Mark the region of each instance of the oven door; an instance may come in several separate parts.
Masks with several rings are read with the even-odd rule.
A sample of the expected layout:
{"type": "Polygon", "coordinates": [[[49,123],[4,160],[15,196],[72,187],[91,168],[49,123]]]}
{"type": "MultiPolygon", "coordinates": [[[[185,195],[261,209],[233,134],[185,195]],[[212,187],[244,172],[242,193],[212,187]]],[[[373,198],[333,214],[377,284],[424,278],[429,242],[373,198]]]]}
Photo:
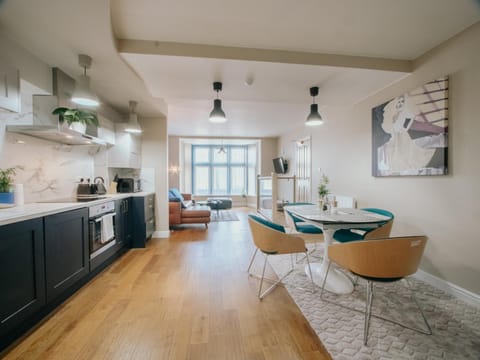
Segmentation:
{"type": "Polygon", "coordinates": [[[110,248],[115,245],[116,241],[115,236],[115,223],[116,213],[112,211],[111,213],[103,214],[97,217],[89,219],[89,231],[90,253],[90,259],[92,259],[104,252],[110,248]]]}

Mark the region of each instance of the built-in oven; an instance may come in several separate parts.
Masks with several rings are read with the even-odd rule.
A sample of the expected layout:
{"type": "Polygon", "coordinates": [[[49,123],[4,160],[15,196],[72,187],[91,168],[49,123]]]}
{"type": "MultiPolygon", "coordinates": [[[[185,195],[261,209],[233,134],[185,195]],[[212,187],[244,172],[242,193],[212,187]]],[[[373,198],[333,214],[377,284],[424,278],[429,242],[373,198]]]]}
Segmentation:
{"type": "Polygon", "coordinates": [[[90,260],[94,259],[111,248],[116,244],[115,231],[115,219],[116,215],[115,210],[115,205],[114,201],[107,202],[89,207],[89,232],[90,254],[90,260]]]}

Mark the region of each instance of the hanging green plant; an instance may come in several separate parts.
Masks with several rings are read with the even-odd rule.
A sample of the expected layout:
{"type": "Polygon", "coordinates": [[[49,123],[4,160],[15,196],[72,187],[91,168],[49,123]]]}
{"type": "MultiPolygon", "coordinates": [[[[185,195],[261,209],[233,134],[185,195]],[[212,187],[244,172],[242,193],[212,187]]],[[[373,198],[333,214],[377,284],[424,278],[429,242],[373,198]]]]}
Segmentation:
{"type": "Polygon", "coordinates": [[[52,111],[52,114],[59,115],[59,122],[61,123],[66,122],[69,126],[76,122],[82,123],[86,125],[92,125],[98,127],[99,125],[98,119],[96,114],[94,113],[78,109],[71,109],[64,107],[58,107],[52,111]]]}

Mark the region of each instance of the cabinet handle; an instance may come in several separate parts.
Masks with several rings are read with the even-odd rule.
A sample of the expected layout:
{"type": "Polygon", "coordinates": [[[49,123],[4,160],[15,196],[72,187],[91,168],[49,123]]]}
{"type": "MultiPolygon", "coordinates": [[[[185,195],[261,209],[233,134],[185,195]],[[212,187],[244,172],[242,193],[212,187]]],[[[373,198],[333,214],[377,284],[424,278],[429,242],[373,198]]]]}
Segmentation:
{"type": "Polygon", "coordinates": [[[153,205],[149,205],[149,208],[153,208],[153,205]]]}
{"type": "Polygon", "coordinates": [[[126,212],[128,212],[128,200],[125,200],[126,206],[126,212]]]}

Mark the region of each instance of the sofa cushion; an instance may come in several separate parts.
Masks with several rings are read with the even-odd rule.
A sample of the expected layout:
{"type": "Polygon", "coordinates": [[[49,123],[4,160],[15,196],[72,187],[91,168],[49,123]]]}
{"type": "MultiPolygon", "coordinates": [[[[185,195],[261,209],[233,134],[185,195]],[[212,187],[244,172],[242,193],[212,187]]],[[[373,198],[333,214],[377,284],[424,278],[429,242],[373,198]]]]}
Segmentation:
{"type": "Polygon", "coordinates": [[[184,199],[182,195],[179,191],[179,190],[175,188],[171,188],[169,191],[169,198],[176,198],[180,200],[178,201],[184,201],[184,199]]]}
{"type": "Polygon", "coordinates": [[[175,188],[171,188],[169,191],[169,201],[176,201],[181,202],[182,206],[182,208],[186,208],[187,206],[184,202],[185,200],[183,196],[179,191],[179,190],[175,188]],[[175,199],[177,200],[172,200],[175,199]]]}

